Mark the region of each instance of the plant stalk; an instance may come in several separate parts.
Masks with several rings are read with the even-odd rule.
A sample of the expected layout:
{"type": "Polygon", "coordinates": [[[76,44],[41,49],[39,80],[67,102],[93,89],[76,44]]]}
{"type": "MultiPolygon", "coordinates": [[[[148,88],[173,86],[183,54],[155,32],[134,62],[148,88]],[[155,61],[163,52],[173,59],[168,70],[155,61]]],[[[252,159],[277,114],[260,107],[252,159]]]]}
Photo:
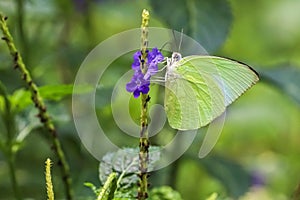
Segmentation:
{"type": "Polygon", "coordinates": [[[17,200],[21,200],[21,195],[17,181],[15,163],[15,159],[16,151],[14,150],[14,146],[15,140],[14,142],[14,137],[16,133],[15,122],[15,117],[11,107],[11,104],[5,87],[0,81],[0,93],[4,98],[4,103],[5,103],[3,115],[2,117],[5,124],[7,136],[7,140],[3,144],[2,149],[8,164],[11,182],[14,195],[17,200]]]}
{"type": "MultiPolygon", "coordinates": [[[[150,144],[149,140],[148,129],[148,103],[150,99],[149,95],[147,94],[142,94],[141,97],[141,127],[139,143],[139,168],[140,172],[139,173],[138,194],[137,198],[140,200],[144,200],[148,198],[148,168],[149,148],[150,144]]],[[[148,31],[149,13],[148,11],[144,9],[142,14],[141,39],[141,70],[144,75],[147,71],[147,53],[148,41],[147,39],[148,35],[148,31]]]]}
{"type": "Polygon", "coordinates": [[[21,200],[21,196],[19,188],[17,181],[16,175],[15,160],[15,154],[14,156],[12,152],[10,152],[10,154],[8,158],[7,157],[9,167],[11,183],[12,183],[12,187],[14,195],[16,199],[17,200],[21,200]]]}
{"type": "Polygon", "coordinates": [[[40,94],[37,85],[33,81],[29,72],[26,67],[20,54],[16,48],[6,22],[7,18],[0,14],[0,27],[2,31],[4,36],[2,38],[6,43],[9,49],[10,53],[13,58],[14,62],[14,68],[19,70],[21,72],[22,78],[26,83],[31,94],[32,100],[35,106],[38,110],[38,117],[43,125],[49,133],[52,139],[53,149],[58,159],[58,163],[60,167],[62,175],[63,182],[65,187],[66,194],[66,198],[69,200],[73,199],[73,194],[71,186],[71,182],[70,171],[69,166],[67,162],[59,140],[57,134],[55,127],[48,113],[44,102],[40,94]]]}

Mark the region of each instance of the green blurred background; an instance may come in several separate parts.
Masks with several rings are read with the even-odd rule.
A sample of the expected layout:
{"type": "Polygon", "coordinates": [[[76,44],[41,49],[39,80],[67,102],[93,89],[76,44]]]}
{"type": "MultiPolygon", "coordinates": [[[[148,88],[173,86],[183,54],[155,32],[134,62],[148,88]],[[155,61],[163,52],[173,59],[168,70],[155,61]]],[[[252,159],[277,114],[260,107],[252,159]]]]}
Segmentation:
{"type": "MultiPolygon", "coordinates": [[[[184,199],[191,200],[204,199],[212,193],[217,192],[220,196],[235,199],[290,199],[300,181],[300,32],[300,0],[255,0],[251,1],[241,0],[198,0],[135,1],[81,0],[0,0],[0,11],[8,17],[8,23],[16,44],[22,55],[26,64],[39,86],[63,84],[72,84],[82,61],[93,48],[102,41],[115,34],[128,29],[140,27],[142,8],[150,9],[150,26],[155,26],[175,29],[179,31],[183,28],[187,35],[199,40],[211,54],[233,58],[253,66],[261,75],[261,81],[246,93],[236,102],[228,108],[226,122],[221,136],[213,150],[207,157],[201,160],[197,158],[199,148],[203,138],[202,130],[185,156],[168,167],[153,173],[151,177],[151,187],[167,184],[179,191],[184,199]]],[[[49,157],[55,160],[46,132],[38,125],[34,116],[37,112],[33,106],[29,106],[17,115],[17,121],[20,129],[31,123],[36,122],[17,155],[16,163],[18,180],[23,198],[46,199],[44,178],[44,161],[49,157]]],[[[86,180],[100,186],[98,175],[99,162],[90,155],[82,145],[74,127],[71,110],[71,98],[67,97],[59,101],[47,101],[48,108],[55,121],[67,158],[70,163],[76,199],[84,198],[93,194],[90,190],[82,185],[86,180]]],[[[131,54],[119,59],[110,66],[101,82],[103,86],[97,92],[97,113],[102,116],[100,123],[114,142],[121,146],[137,147],[138,140],[127,136],[115,125],[111,114],[110,99],[112,88],[123,73],[127,72],[131,65],[131,54]]],[[[0,79],[11,95],[17,89],[24,87],[20,74],[12,69],[12,62],[5,43],[0,42],[0,79]]],[[[0,151],[0,199],[13,199],[8,167],[0,151]]],[[[58,166],[54,165],[53,170],[54,187],[57,199],[65,197],[58,166]]],[[[167,126],[152,142],[163,145],[176,133],[167,126]]],[[[138,119],[138,114],[132,113],[134,119],[138,119]]]]}

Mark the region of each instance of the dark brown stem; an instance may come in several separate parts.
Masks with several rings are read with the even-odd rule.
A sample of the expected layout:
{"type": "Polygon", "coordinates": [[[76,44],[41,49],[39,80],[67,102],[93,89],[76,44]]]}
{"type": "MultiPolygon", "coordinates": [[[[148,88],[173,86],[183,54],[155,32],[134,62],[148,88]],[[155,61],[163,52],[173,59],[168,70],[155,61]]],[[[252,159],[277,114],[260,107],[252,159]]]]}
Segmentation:
{"type": "MultiPolygon", "coordinates": [[[[148,131],[148,103],[150,99],[149,95],[147,94],[142,94],[141,97],[141,127],[139,145],[139,170],[140,170],[139,174],[138,193],[138,197],[137,195],[138,200],[144,200],[148,198],[148,168],[149,148],[150,144],[149,140],[148,131]]],[[[141,70],[143,74],[145,74],[147,70],[147,53],[148,39],[147,41],[148,33],[148,29],[149,13],[147,10],[143,10],[142,17],[141,36],[142,34],[141,41],[141,70]]]]}

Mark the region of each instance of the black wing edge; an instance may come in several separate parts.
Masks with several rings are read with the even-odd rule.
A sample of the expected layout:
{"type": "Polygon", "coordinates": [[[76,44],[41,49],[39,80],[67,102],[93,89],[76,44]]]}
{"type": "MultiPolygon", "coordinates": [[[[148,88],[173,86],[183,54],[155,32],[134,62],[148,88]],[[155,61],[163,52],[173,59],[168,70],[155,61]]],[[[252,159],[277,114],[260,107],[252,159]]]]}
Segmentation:
{"type": "Polygon", "coordinates": [[[219,56],[225,58],[229,60],[231,60],[238,63],[246,66],[258,76],[259,79],[260,77],[260,76],[256,70],[253,69],[255,68],[253,68],[249,65],[240,61],[227,57],[221,56],[219,56]]]}

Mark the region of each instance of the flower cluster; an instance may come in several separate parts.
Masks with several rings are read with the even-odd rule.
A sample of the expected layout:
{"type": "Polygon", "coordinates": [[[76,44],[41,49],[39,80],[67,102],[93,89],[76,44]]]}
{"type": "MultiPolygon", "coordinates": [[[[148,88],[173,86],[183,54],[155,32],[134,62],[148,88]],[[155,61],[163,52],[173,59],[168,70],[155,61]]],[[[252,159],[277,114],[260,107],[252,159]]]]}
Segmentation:
{"type": "Polygon", "coordinates": [[[147,61],[146,66],[147,64],[147,70],[145,74],[142,73],[141,68],[141,61],[142,63],[141,56],[141,51],[137,51],[134,55],[133,57],[134,61],[132,65],[132,69],[135,71],[133,76],[131,80],[126,86],[126,90],[129,92],[133,92],[134,97],[136,98],[140,96],[140,93],[146,94],[149,92],[150,80],[151,76],[158,72],[158,63],[162,62],[164,58],[160,51],[156,48],[153,48],[152,51],[148,51],[147,54],[147,61]]]}

